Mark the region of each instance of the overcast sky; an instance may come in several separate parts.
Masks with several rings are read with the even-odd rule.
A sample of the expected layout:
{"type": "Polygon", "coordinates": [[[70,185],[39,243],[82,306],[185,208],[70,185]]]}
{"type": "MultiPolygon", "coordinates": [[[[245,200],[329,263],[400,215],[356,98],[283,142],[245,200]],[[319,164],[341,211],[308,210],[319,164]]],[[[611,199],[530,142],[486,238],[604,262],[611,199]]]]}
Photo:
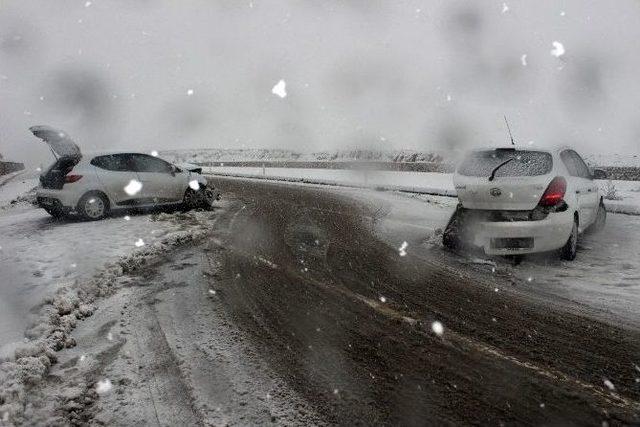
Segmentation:
{"type": "Polygon", "coordinates": [[[65,129],[84,149],[131,148],[145,150],[187,147],[296,148],[303,151],[358,147],[423,149],[493,144],[507,140],[502,115],[507,114],[518,142],[557,142],[573,144],[582,151],[640,152],[640,1],[564,1],[272,0],[180,0],[58,0],[54,1],[0,0],[0,152],[16,160],[46,159],[47,151],[28,132],[29,125],[48,124],[65,129]],[[285,80],[287,96],[281,99],[270,91],[280,79],[285,80]]]}

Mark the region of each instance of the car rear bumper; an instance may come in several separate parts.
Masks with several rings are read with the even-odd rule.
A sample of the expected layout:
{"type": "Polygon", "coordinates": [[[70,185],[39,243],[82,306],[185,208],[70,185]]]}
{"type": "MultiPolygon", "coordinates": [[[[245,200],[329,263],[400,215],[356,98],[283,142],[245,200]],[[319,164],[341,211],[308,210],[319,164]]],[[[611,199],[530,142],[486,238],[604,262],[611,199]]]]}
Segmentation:
{"type": "Polygon", "coordinates": [[[556,250],[565,245],[571,232],[573,224],[573,215],[570,211],[550,213],[545,219],[534,221],[490,222],[479,222],[473,226],[473,244],[483,249],[487,255],[510,255],[542,252],[556,250]]]}
{"type": "Polygon", "coordinates": [[[39,188],[36,193],[36,201],[37,205],[43,208],[60,207],[68,211],[74,210],[78,202],[78,197],[77,192],[65,191],[66,190],[47,189],[39,188]]]}

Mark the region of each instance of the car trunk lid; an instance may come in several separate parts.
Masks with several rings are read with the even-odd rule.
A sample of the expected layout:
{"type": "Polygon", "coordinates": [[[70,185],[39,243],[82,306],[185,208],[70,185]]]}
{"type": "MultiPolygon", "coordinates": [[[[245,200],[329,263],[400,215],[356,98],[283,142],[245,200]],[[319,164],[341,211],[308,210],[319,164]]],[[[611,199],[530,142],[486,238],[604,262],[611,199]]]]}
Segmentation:
{"type": "Polygon", "coordinates": [[[496,149],[472,152],[461,163],[454,178],[454,183],[459,200],[465,208],[471,209],[494,210],[532,210],[537,206],[544,191],[551,180],[552,158],[548,152],[510,149],[496,149]]]}
{"type": "Polygon", "coordinates": [[[546,176],[538,177],[521,177],[497,178],[490,183],[486,178],[468,177],[456,180],[455,186],[459,200],[465,208],[472,209],[495,210],[530,210],[536,207],[551,177],[546,176]]]}
{"type": "Polygon", "coordinates": [[[65,177],[81,159],[81,151],[77,145],[65,132],[49,126],[34,126],[29,129],[35,136],[48,144],[55,158],[55,162],[40,176],[40,182],[43,188],[56,189],[61,189],[65,182],[65,177]]]}

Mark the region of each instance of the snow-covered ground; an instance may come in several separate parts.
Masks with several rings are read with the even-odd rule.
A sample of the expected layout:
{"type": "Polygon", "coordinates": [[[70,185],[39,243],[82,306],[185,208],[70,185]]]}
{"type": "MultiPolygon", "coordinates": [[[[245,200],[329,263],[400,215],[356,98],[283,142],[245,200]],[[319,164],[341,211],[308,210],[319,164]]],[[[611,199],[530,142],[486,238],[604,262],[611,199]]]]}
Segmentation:
{"type": "MultiPolygon", "coordinates": [[[[298,179],[313,183],[336,184],[340,185],[379,188],[440,195],[455,195],[455,191],[452,181],[452,175],[440,173],[380,171],[364,171],[325,169],[238,167],[208,167],[203,170],[207,173],[240,176],[263,177],[275,179],[298,179]]],[[[640,214],[640,181],[606,181],[597,181],[604,193],[609,193],[612,185],[620,200],[605,200],[605,204],[610,211],[633,214],[640,214]]]]}
{"type": "Polygon", "coordinates": [[[217,162],[240,161],[358,161],[418,162],[438,162],[448,159],[454,159],[456,155],[442,151],[435,151],[398,150],[388,151],[359,149],[326,151],[307,153],[281,149],[181,149],[161,151],[160,155],[168,160],[178,163],[183,162],[217,162]]]}
{"type": "Polygon", "coordinates": [[[640,167],[640,155],[636,154],[603,153],[585,153],[583,157],[588,164],[595,166],[605,166],[609,167],[613,166],[618,167],[640,167]]]}
{"type": "Polygon", "coordinates": [[[35,176],[20,175],[0,187],[0,356],[13,346],[15,341],[22,341],[25,330],[34,319],[31,314],[35,312],[34,308],[61,287],[92,277],[105,265],[129,255],[143,252],[187,225],[161,215],[118,215],[98,222],[56,221],[43,210],[36,207],[26,200],[25,194],[38,185],[35,176]]]}

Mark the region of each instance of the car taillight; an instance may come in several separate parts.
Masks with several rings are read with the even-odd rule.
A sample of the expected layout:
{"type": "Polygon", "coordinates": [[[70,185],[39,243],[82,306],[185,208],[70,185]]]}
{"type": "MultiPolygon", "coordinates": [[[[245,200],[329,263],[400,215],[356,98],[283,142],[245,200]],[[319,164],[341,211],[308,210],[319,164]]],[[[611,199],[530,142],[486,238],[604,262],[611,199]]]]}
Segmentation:
{"type": "Polygon", "coordinates": [[[545,207],[552,207],[557,205],[562,202],[565,195],[567,185],[566,180],[562,177],[555,177],[550,183],[540,199],[539,205],[545,207]]]}
{"type": "Polygon", "coordinates": [[[73,174],[69,174],[65,176],[64,182],[67,183],[71,183],[76,182],[82,178],[82,175],[73,174]]]}

